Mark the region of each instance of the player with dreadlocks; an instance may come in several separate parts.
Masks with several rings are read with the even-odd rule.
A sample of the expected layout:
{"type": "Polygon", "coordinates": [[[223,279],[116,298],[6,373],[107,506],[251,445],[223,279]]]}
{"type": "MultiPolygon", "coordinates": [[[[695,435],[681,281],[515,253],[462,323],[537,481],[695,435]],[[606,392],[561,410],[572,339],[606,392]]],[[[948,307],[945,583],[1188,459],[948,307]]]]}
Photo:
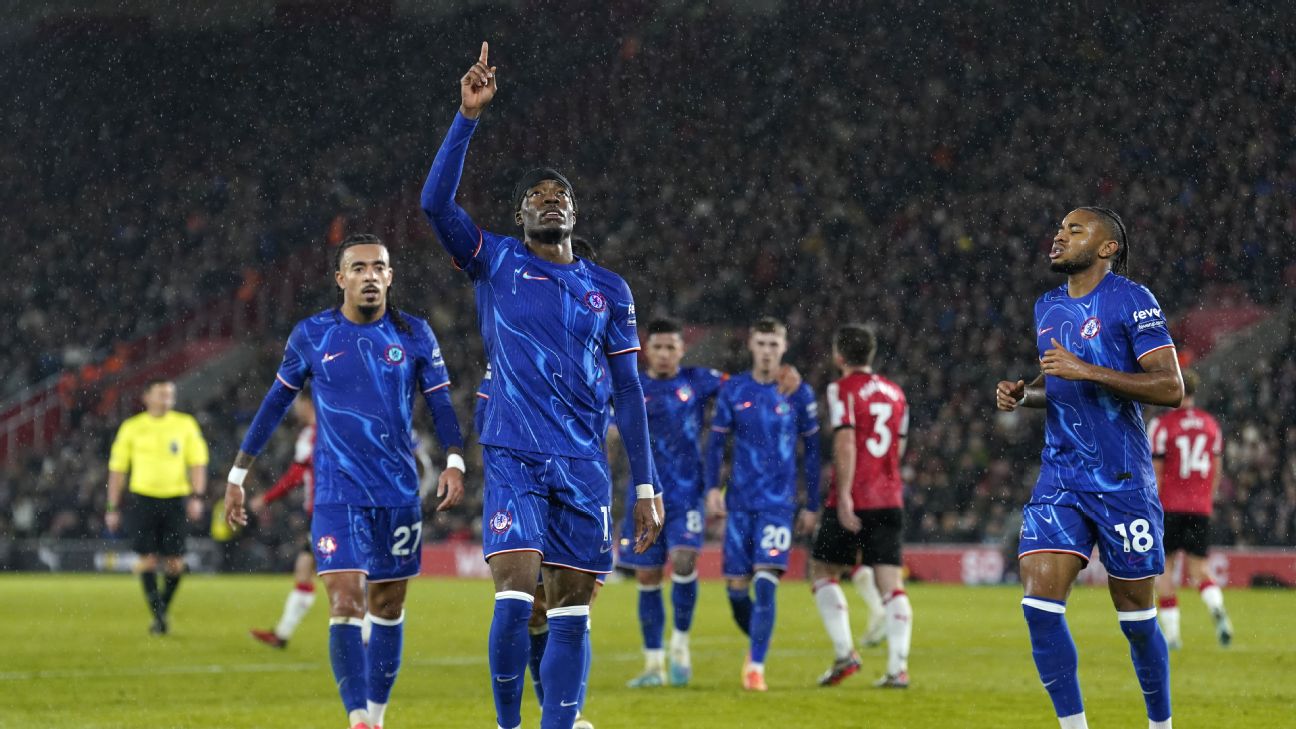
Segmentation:
{"type": "Polygon", "coordinates": [[[246,525],[243,482],[254,461],[308,378],[312,381],[311,395],[316,409],[315,490],[311,537],[316,563],[330,599],[330,661],[351,729],[380,728],[401,660],[406,582],[420,571],[422,517],[412,424],[416,393],[421,393],[433,417],[438,438],[449,454],[438,484],[439,511],[455,506],[463,495],[462,437],[449,394],[449,379],[435,336],[427,322],[394,309],[390,295],[393,273],[386,245],[372,235],[354,235],[343,242],[337,252],[334,279],[342,295],[341,304],[299,322],[291,333],[277,376],[249,429],[227,479],[226,520],[233,526],[246,525]],[[367,607],[372,628],[367,647],[360,637],[367,607]]]}
{"type": "Polygon", "coordinates": [[[1022,602],[1039,676],[1052,701],[1062,729],[1087,728],[1077,673],[1078,655],[1065,619],[1066,601],[1076,577],[1096,547],[1109,575],[1109,589],[1144,698],[1151,729],[1171,728],[1171,708],[1167,643],[1157,624],[1153,580],[1164,568],[1163,513],[1157,494],[1152,456],[1141,413],[1140,403],[1177,407],[1185,393],[1174,346],[1161,306],[1148,289],[1126,278],[1129,238],[1121,217],[1107,208],[1083,207],[1068,213],[1057,231],[1050,254],[1052,271],[1067,275],[1067,283],[1040,296],[1035,305],[1036,337],[1041,374],[1028,384],[1022,380],[999,382],[996,393],[997,409],[1011,412],[1020,407],[1046,408],[1046,431],[1039,478],[1024,511],[1019,548],[1020,570],[1025,596],[1022,602]]]}

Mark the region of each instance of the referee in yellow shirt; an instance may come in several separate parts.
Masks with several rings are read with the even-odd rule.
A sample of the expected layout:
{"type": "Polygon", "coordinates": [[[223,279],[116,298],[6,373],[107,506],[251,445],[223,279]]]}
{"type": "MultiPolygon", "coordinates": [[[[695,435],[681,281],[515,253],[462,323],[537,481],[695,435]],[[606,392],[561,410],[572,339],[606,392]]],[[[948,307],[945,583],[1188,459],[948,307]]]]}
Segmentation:
{"type": "Polygon", "coordinates": [[[121,525],[121,496],[129,472],[130,507],[128,524],[145,594],[154,619],[150,632],[163,635],[168,632],[167,611],[180,581],[184,565],[186,514],[191,521],[201,521],[203,514],[203,497],[207,484],[208,449],[196,420],[190,415],[173,411],[176,394],[174,382],[160,379],[148,382],[143,397],[145,411],[122,422],[112,446],[109,462],[108,499],[105,525],[114,533],[121,525]],[[165,582],[162,591],[157,586],[158,555],[164,558],[165,582]]]}

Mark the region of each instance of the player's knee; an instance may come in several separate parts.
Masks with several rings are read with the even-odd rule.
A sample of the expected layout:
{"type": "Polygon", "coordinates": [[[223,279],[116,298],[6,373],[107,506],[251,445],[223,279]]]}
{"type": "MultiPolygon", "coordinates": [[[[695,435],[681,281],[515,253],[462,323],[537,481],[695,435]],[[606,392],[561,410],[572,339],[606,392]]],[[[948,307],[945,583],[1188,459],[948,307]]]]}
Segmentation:
{"type": "Polygon", "coordinates": [[[847,571],[842,565],[835,565],[816,560],[812,560],[810,570],[812,579],[816,580],[825,579],[838,579],[847,571]]]}
{"type": "Polygon", "coordinates": [[[674,574],[681,577],[686,577],[691,575],[695,572],[697,563],[697,553],[691,550],[678,550],[672,554],[672,566],[674,574]]]}
{"type": "Polygon", "coordinates": [[[329,595],[330,617],[347,617],[362,618],[366,610],[366,606],[363,594],[358,590],[336,590],[329,595]]]}
{"type": "Polygon", "coordinates": [[[636,577],[639,585],[647,587],[655,587],[661,585],[663,577],[663,571],[660,567],[659,568],[643,569],[636,570],[636,577]]]}

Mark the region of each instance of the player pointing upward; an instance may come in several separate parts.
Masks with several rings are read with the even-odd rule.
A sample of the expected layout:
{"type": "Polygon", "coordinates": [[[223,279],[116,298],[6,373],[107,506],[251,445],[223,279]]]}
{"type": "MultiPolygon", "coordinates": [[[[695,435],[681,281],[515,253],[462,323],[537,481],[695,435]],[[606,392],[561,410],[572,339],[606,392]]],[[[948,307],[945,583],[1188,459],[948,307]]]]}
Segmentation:
{"type": "Polygon", "coordinates": [[[1031,382],[1000,382],[995,395],[998,409],[1010,411],[1022,406],[1047,408],[1046,433],[1039,479],[1024,512],[1019,552],[1025,597],[1022,602],[1040,678],[1051,697],[1062,729],[1087,727],[1077,673],[1077,653],[1064,617],[1071,586],[1096,545],[1109,576],[1109,590],[1128,644],[1152,729],[1168,729],[1172,725],[1167,644],[1157,625],[1152,579],[1163,571],[1163,519],[1139,403],[1178,406],[1184,391],[1172,340],[1159,304],[1146,288],[1113,271],[1125,272],[1129,244],[1121,218],[1106,208],[1079,208],[1066,216],[1056,234],[1050,255],[1052,271],[1068,275],[1066,284],[1042,295],[1035,304],[1035,323],[1042,374],[1031,382]]]}
{"type": "Polygon", "coordinates": [[[498,726],[508,729],[521,726],[521,700],[528,649],[527,628],[539,569],[543,563],[550,632],[541,666],[544,695],[541,729],[571,729],[577,712],[590,602],[596,575],[612,570],[611,483],[604,447],[607,400],[601,364],[606,357],[617,426],[628,455],[638,498],[635,508],[637,550],[644,550],[655,540],[661,527],[661,497],[653,482],[645,407],[634,354],[639,350],[633,297],[625,281],[610,271],[571,254],[571,237],[578,210],[572,184],[560,173],[547,167],[530,171],[520,180],[512,204],[521,239],[482,231],[454,200],[469,142],[482,112],[497,92],[496,69],[489,64],[487,43],[482,44],[479,59],[460,80],[461,106],[431,167],[421,197],[422,207],[454,265],[474,282],[479,324],[493,376],[480,427],[485,468],[483,546],[497,590],[488,650],[498,726]]]}

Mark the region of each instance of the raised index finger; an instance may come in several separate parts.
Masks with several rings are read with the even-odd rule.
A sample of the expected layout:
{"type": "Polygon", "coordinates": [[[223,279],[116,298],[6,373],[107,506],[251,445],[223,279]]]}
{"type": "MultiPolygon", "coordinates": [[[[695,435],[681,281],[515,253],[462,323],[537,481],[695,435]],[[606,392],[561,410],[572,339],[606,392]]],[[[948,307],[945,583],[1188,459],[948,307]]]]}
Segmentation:
{"type": "Polygon", "coordinates": [[[488,59],[489,45],[487,41],[483,41],[479,56],[479,62],[488,67],[489,67],[488,59]]]}

